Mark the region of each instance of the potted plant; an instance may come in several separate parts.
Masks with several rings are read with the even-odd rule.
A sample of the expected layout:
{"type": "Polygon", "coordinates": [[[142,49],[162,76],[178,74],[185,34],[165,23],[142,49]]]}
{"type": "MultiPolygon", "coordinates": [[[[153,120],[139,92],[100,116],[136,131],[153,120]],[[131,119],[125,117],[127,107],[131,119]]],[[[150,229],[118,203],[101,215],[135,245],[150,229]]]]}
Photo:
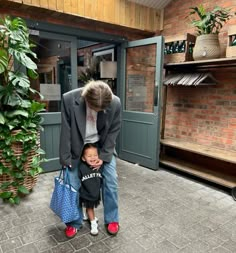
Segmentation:
{"type": "Polygon", "coordinates": [[[212,59],[220,57],[220,47],[218,35],[220,31],[223,26],[232,16],[230,13],[230,9],[224,8],[217,6],[211,11],[207,11],[202,4],[197,7],[193,7],[189,8],[192,10],[189,14],[190,18],[197,15],[198,19],[192,18],[190,23],[196,28],[197,36],[195,46],[193,50],[193,56],[194,60],[212,59]]]}
{"type": "Polygon", "coordinates": [[[91,80],[95,80],[99,79],[99,74],[100,76],[99,69],[99,61],[98,57],[95,57],[93,56],[90,61],[90,65],[84,69],[80,71],[79,72],[79,80],[78,80],[82,86],[87,83],[87,82],[91,80]]]}
{"type": "Polygon", "coordinates": [[[36,183],[38,174],[42,171],[40,164],[42,160],[40,156],[44,152],[40,149],[39,138],[39,133],[42,119],[38,113],[44,109],[44,104],[37,102],[34,98],[37,92],[30,87],[30,79],[38,78],[37,71],[37,66],[34,60],[37,56],[32,50],[32,45],[29,38],[29,31],[24,20],[20,18],[14,18],[6,17],[0,20],[0,197],[14,204],[18,204],[22,195],[28,194],[36,183]]]}

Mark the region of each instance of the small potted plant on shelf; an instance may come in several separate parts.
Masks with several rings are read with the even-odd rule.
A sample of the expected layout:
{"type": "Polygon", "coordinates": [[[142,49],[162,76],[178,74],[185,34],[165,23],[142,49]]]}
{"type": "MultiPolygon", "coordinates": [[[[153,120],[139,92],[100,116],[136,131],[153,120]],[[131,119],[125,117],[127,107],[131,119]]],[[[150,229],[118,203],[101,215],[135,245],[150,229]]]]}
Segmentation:
{"type": "Polygon", "coordinates": [[[36,183],[38,174],[42,171],[40,164],[42,160],[40,155],[44,153],[40,148],[39,133],[42,121],[39,112],[43,110],[44,104],[37,102],[34,98],[37,92],[30,87],[30,79],[38,78],[37,71],[37,66],[34,60],[36,56],[32,49],[32,45],[29,38],[29,31],[24,20],[20,18],[14,18],[6,17],[0,20],[0,197],[14,204],[19,204],[21,196],[29,193],[36,183]]]}
{"type": "Polygon", "coordinates": [[[190,12],[188,17],[192,18],[190,23],[196,28],[197,36],[195,46],[193,50],[193,56],[194,60],[199,60],[219,58],[220,56],[220,45],[218,35],[221,29],[226,22],[234,15],[229,12],[232,10],[216,6],[213,10],[209,11],[206,10],[202,4],[197,7],[193,7],[189,8],[193,11],[190,12]],[[191,17],[199,17],[196,19],[191,17]]]}

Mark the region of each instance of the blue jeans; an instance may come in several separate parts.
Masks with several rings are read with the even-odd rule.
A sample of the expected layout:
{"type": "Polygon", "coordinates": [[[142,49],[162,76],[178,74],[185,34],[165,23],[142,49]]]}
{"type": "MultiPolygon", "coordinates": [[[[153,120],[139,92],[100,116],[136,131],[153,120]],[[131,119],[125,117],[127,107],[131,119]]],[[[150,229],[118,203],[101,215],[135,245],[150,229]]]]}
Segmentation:
{"type": "MultiPolygon", "coordinates": [[[[104,209],[104,224],[108,224],[112,222],[119,222],[118,205],[118,178],[116,170],[116,160],[114,155],[110,163],[104,163],[102,171],[103,180],[102,181],[102,197],[104,209]]],[[[70,178],[71,185],[77,190],[78,190],[78,198],[79,200],[79,195],[80,181],[78,177],[78,168],[71,168],[73,169],[69,170],[70,178]]],[[[79,219],[66,224],[67,225],[80,229],[82,225],[83,219],[83,214],[82,209],[79,204],[78,207],[80,215],[79,219]]]]}

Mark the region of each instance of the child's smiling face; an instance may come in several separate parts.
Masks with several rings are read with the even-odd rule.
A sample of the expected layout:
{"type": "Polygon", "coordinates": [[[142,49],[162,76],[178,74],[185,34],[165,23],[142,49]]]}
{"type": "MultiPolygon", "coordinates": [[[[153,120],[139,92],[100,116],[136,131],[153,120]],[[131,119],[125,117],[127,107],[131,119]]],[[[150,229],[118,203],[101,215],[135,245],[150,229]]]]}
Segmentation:
{"type": "Polygon", "coordinates": [[[99,159],[98,154],[97,148],[93,147],[91,147],[87,148],[84,152],[83,157],[82,155],[82,160],[86,162],[88,165],[92,166],[96,165],[96,164],[98,160],[99,159]]]}

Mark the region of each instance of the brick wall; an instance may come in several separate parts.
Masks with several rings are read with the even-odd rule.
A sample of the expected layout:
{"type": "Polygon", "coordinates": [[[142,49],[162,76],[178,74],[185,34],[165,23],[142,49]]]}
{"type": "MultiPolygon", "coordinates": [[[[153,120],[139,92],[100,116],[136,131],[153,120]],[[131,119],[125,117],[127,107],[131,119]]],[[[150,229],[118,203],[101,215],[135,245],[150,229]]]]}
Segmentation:
{"type": "MultiPolygon", "coordinates": [[[[165,130],[165,137],[173,137],[191,141],[208,146],[216,147],[228,150],[232,150],[236,151],[236,68],[230,68],[226,69],[217,69],[211,70],[214,77],[218,80],[218,84],[214,86],[182,87],[168,87],[166,115],[165,130]]],[[[236,0],[226,1],[222,0],[210,1],[205,1],[174,0],[165,10],[164,25],[163,36],[183,34],[187,32],[194,33],[193,29],[186,18],[189,12],[189,7],[196,6],[201,3],[208,8],[212,8],[216,5],[223,7],[230,7],[232,11],[236,11],[236,0]]],[[[227,39],[227,25],[236,24],[236,17],[234,17],[224,26],[220,34],[221,52],[224,58],[227,39]]]]}

